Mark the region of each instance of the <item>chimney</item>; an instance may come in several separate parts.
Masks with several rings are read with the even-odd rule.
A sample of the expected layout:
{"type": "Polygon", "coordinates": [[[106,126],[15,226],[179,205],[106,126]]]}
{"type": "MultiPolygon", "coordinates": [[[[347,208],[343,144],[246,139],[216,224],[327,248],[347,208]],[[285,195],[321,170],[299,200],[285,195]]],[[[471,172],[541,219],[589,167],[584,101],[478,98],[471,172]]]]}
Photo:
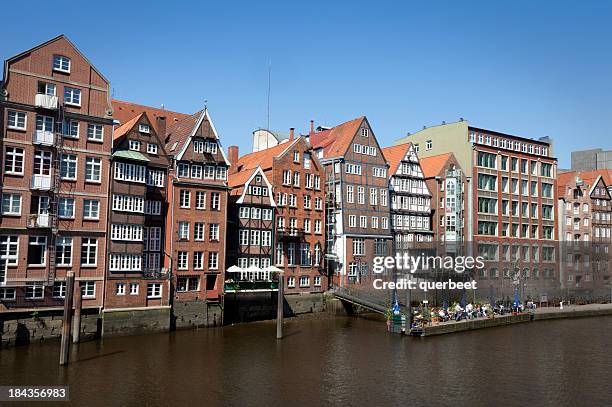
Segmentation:
{"type": "Polygon", "coordinates": [[[294,130],[295,130],[294,128],[290,128],[290,132],[289,141],[293,141],[294,139],[294,130]]]}
{"type": "Polygon", "coordinates": [[[310,133],[314,133],[314,120],[310,120],[310,133]]]}
{"type": "Polygon", "coordinates": [[[237,146],[229,146],[228,149],[228,159],[230,162],[230,164],[234,164],[238,161],[239,155],[239,147],[237,146]]]}
{"type": "Polygon", "coordinates": [[[156,125],[158,136],[159,137],[163,139],[165,137],[167,125],[166,122],[166,117],[164,116],[159,116],[157,117],[156,118],[156,125]]]}

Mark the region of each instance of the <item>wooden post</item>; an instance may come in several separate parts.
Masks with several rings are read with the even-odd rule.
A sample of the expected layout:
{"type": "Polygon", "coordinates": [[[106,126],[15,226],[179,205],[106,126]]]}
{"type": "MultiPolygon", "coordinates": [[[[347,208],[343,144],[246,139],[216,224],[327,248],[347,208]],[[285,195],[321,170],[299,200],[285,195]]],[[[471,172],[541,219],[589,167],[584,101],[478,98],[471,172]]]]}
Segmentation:
{"type": "Polygon", "coordinates": [[[82,298],[81,291],[82,290],[78,289],[75,295],[74,308],[74,313],[72,329],[72,343],[80,343],[81,320],[82,298]]]}
{"type": "Polygon", "coordinates": [[[71,321],[72,305],[75,276],[73,271],[68,271],[66,277],[66,291],[64,307],[60,354],[60,365],[67,365],[69,361],[69,352],[71,328],[71,321]]]}
{"type": "Polygon", "coordinates": [[[283,284],[284,279],[282,271],[281,273],[280,271],[278,279],[278,291],[277,310],[276,339],[282,339],[283,335],[283,311],[284,305],[283,284]]]}

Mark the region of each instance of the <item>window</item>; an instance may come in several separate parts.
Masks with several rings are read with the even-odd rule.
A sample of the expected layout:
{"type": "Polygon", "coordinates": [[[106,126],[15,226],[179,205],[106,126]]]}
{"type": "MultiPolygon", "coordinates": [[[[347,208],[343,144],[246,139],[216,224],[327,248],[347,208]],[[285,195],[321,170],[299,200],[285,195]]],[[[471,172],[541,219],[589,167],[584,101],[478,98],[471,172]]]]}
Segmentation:
{"type": "Polygon", "coordinates": [[[114,180],[118,180],[141,183],[145,183],[146,167],[142,165],[131,164],[120,162],[115,162],[114,180]]]}
{"type": "Polygon", "coordinates": [[[293,186],[298,187],[300,186],[300,173],[298,172],[294,172],[293,175],[293,186]]]}
{"type": "Polygon", "coordinates": [[[53,117],[47,116],[36,115],[36,130],[42,132],[53,132],[54,130],[54,121],[53,117]]]}
{"type": "Polygon", "coordinates": [[[58,218],[66,218],[73,219],[75,216],[75,198],[59,198],[58,203],[58,218]]]}
{"type": "Polygon", "coordinates": [[[96,238],[82,238],[81,247],[81,266],[97,266],[97,253],[98,243],[96,238]]]}
{"type": "Polygon", "coordinates": [[[177,291],[180,292],[195,291],[199,291],[199,277],[195,276],[191,277],[177,277],[177,291]]]}
{"type": "Polygon", "coordinates": [[[87,134],[88,140],[95,141],[99,141],[99,142],[103,141],[103,137],[104,129],[102,125],[98,124],[93,124],[89,123],[87,129],[87,134]]]}
{"type": "Polygon", "coordinates": [[[53,70],[66,73],[70,73],[71,64],[71,60],[67,57],[60,55],[54,55],[53,58],[53,70]]]}
{"type": "Polygon", "coordinates": [[[358,186],[357,191],[358,189],[358,203],[361,204],[365,204],[365,188],[362,186],[358,186]]]}
{"type": "Polygon", "coordinates": [[[72,237],[58,237],[56,243],[56,264],[59,266],[71,266],[72,262],[72,237]]]}
{"type": "Polygon", "coordinates": [[[129,288],[129,295],[138,295],[139,293],[139,284],[137,283],[130,283],[129,288]]]}
{"type": "Polygon", "coordinates": [[[5,161],[4,170],[6,174],[23,175],[24,155],[24,150],[21,148],[12,147],[8,146],[10,147],[6,147],[5,154],[5,161]]]}
{"type": "Polygon", "coordinates": [[[194,252],[193,261],[193,269],[196,270],[200,270],[204,269],[204,252],[199,251],[195,251],[197,252],[194,252]]]}
{"type": "Polygon", "coordinates": [[[299,280],[299,283],[300,287],[306,287],[310,285],[310,280],[308,276],[301,276],[299,280]]]}
{"type": "Polygon", "coordinates": [[[285,263],[284,262],[283,243],[276,243],[275,258],[276,256],[276,264],[281,266],[285,263]]]}
{"type": "Polygon", "coordinates": [[[349,227],[356,227],[356,215],[349,215],[349,227]]]}
{"type": "Polygon", "coordinates": [[[22,198],[20,194],[6,193],[2,193],[2,214],[5,215],[17,215],[17,216],[21,214],[21,206],[22,198]]]}
{"type": "Polygon", "coordinates": [[[181,221],[179,224],[178,238],[181,240],[189,240],[189,224],[188,222],[181,221]]]}
{"type": "Polygon", "coordinates": [[[287,287],[290,288],[294,288],[295,286],[295,277],[288,277],[287,280],[287,287]]]}
{"type": "Polygon", "coordinates": [[[83,209],[83,218],[86,220],[98,220],[100,211],[100,204],[99,200],[85,199],[83,209]]]}
{"type": "Polygon", "coordinates": [[[0,238],[0,258],[6,261],[6,264],[10,266],[16,266],[18,263],[18,258],[19,240],[18,236],[2,235],[0,238]]]}
{"type": "Polygon", "coordinates": [[[150,133],[150,127],[148,125],[144,124],[139,124],[139,132],[146,133],[150,133]]]}
{"type": "Polygon", "coordinates": [[[206,205],[206,196],[205,192],[201,191],[196,191],[196,209],[201,210],[205,209],[206,205]]]}
{"type": "Polygon", "coordinates": [[[352,185],[347,185],[347,203],[354,203],[354,186],[352,185]]]}
{"type": "Polygon", "coordinates": [[[187,270],[188,268],[188,252],[184,251],[179,251],[178,254],[177,268],[180,270],[187,270]]]}
{"type": "Polygon", "coordinates": [[[290,266],[295,265],[295,243],[290,243],[288,244],[287,255],[287,264],[290,266]]]}
{"type": "Polygon", "coordinates": [[[27,117],[25,112],[21,112],[9,110],[8,113],[8,122],[7,124],[8,128],[16,130],[26,130],[27,117]]]}
{"type": "Polygon", "coordinates": [[[147,153],[156,155],[157,153],[158,155],[158,145],[149,143],[147,145],[147,153]]]}
{"type": "Polygon", "coordinates": [[[79,122],[75,120],[65,120],[62,126],[63,136],[69,138],[79,138],[79,122]]]}
{"type": "Polygon", "coordinates": [[[126,288],[124,283],[117,283],[116,286],[116,295],[125,295],[126,291],[126,288]]]}
{"type": "Polygon", "coordinates": [[[88,182],[101,183],[101,172],[102,168],[101,159],[92,157],[87,157],[86,160],[85,177],[85,181],[88,182]]]}
{"type": "Polygon", "coordinates": [[[81,293],[83,298],[95,298],[95,288],[96,286],[95,281],[81,281],[80,285],[81,289],[81,293]]]}
{"type": "Polygon", "coordinates": [[[426,143],[426,150],[428,151],[432,149],[432,140],[427,140],[426,143]]]}
{"type": "Polygon", "coordinates": [[[162,294],[162,284],[160,283],[148,283],[147,286],[147,298],[155,299],[156,298],[161,298],[162,294]]]}
{"type": "Polygon", "coordinates": [[[78,106],[82,105],[81,104],[81,90],[76,88],[68,87],[66,86],[64,89],[64,102],[69,105],[78,106]]]}
{"type": "Polygon", "coordinates": [[[496,155],[490,153],[479,151],[477,155],[477,165],[481,167],[496,169],[496,155]]]}
{"type": "Polygon", "coordinates": [[[214,210],[220,210],[221,208],[221,200],[220,193],[214,192],[212,193],[211,194],[211,209],[214,210]]]}
{"type": "Polygon", "coordinates": [[[378,189],[376,188],[370,188],[370,205],[377,205],[378,203],[378,189]]]}
{"type": "Polygon", "coordinates": [[[208,267],[209,270],[217,270],[219,265],[218,264],[218,253],[216,252],[209,252],[208,267]]]}
{"type": "Polygon", "coordinates": [[[194,240],[203,241],[204,239],[204,234],[205,224],[202,222],[195,222],[194,227],[194,240]]]}
{"type": "Polygon", "coordinates": [[[377,167],[373,167],[373,176],[375,177],[382,178],[386,178],[387,176],[387,172],[386,168],[377,167]]]}
{"type": "Polygon", "coordinates": [[[358,238],[354,238],[353,241],[353,255],[364,255],[365,253],[365,244],[364,239],[358,238]]]}
{"type": "Polygon", "coordinates": [[[40,94],[50,96],[56,96],[56,85],[51,83],[42,82],[38,82],[38,89],[37,93],[40,94]]]}
{"type": "Polygon", "coordinates": [[[26,282],[25,298],[28,299],[43,299],[44,297],[44,283],[42,282],[28,282],[27,284],[26,282]]]}
{"type": "Polygon", "coordinates": [[[28,252],[27,254],[28,266],[44,266],[46,263],[46,252],[47,238],[44,236],[30,236],[28,242],[28,252]]]}
{"type": "Polygon", "coordinates": [[[209,239],[212,241],[219,241],[219,224],[210,224],[209,227],[209,239]]]}
{"type": "Polygon", "coordinates": [[[33,173],[36,175],[50,175],[52,158],[52,155],[50,151],[46,151],[36,150],[34,158],[34,166],[33,173]]]}
{"type": "Polygon", "coordinates": [[[320,219],[315,219],[314,228],[314,230],[315,234],[319,234],[322,233],[322,223],[320,219]]]}
{"type": "Polygon", "coordinates": [[[180,207],[183,208],[189,208],[190,206],[190,199],[191,195],[189,190],[180,190],[180,195],[179,199],[180,207]]]}
{"type": "Polygon", "coordinates": [[[60,177],[64,180],[77,180],[77,156],[72,154],[61,154],[60,159],[60,177]]]}
{"type": "Polygon", "coordinates": [[[164,185],[164,171],[162,170],[157,170],[147,169],[146,174],[147,172],[147,178],[146,183],[148,186],[163,187],[164,185]]]}
{"type": "Polygon", "coordinates": [[[52,294],[53,298],[58,298],[62,299],[65,298],[66,292],[66,282],[64,281],[55,281],[53,285],[52,294]]]}
{"type": "Polygon", "coordinates": [[[298,151],[294,151],[293,154],[293,161],[297,163],[299,163],[300,159],[299,157],[300,157],[299,153],[298,151]]]}
{"type": "Polygon", "coordinates": [[[129,140],[129,150],[136,151],[140,151],[141,145],[140,141],[134,140],[129,140]]]}

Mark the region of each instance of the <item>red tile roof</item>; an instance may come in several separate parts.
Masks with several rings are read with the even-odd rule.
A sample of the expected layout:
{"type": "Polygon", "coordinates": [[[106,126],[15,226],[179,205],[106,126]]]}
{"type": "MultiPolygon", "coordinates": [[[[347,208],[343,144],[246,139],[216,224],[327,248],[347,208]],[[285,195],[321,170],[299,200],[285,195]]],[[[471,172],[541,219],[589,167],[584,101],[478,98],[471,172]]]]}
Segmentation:
{"type": "Polygon", "coordinates": [[[330,129],[312,133],[310,133],[310,143],[314,149],[323,148],[324,157],[339,157],[344,155],[349,147],[363,120],[365,120],[365,115],[341,124],[330,129]]]}
{"type": "MultiPolygon", "coordinates": [[[[118,100],[112,100],[113,114],[113,118],[119,121],[123,124],[133,118],[133,117],[145,112],[148,114],[150,121],[156,132],[159,134],[159,130],[157,127],[157,117],[166,117],[166,127],[168,128],[178,121],[190,115],[188,114],[175,112],[159,108],[156,108],[118,100]]],[[[161,137],[165,136],[160,134],[161,137]]]]}
{"type": "Polygon", "coordinates": [[[282,154],[287,149],[300,139],[302,137],[297,137],[294,142],[289,141],[270,148],[247,154],[239,158],[237,162],[232,164],[230,169],[233,173],[252,170],[260,166],[263,171],[271,169],[274,158],[282,154]]]}
{"type": "Polygon", "coordinates": [[[231,188],[230,195],[239,196],[242,194],[245,184],[257,169],[258,168],[243,170],[229,175],[228,180],[228,186],[231,188]]]}
{"type": "Polygon", "coordinates": [[[439,176],[450,158],[455,156],[453,153],[443,153],[435,156],[420,158],[420,164],[425,178],[429,178],[439,176]]]}
{"type": "Polygon", "coordinates": [[[569,186],[575,186],[575,177],[579,176],[590,189],[597,180],[599,176],[602,176],[603,180],[607,187],[612,185],[612,170],[592,170],[590,171],[574,171],[558,173],[557,178],[557,188],[558,196],[561,197],[565,195],[566,189],[569,186]]]}
{"type": "Polygon", "coordinates": [[[114,130],[113,138],[116,140],[120,138],[131,130],[138,121],[139,121],[143,114],[147,114],[145,113],[141,113],[131,119],[120,126],[114,130]]]}
{"type": "Polygon", "coordinates": [[[406,143],[394,146],[383,148],[382,152],[386,160],[390,166],[389,171],[389,176],[395,174],[402,160],[403,160],[412,144],[411,142],[406,143]]]}
{"type": "Polygon", "coordinates": [[[204,113],[204,109],[189,116],[184,117],[177,121],[171,126],[168,127],[166,131],[166,136],[168,140],[166,143],[166,150],[170,154],[175,155],[180,152],[184,145],[188,140],[199,120],[204,113]]]}

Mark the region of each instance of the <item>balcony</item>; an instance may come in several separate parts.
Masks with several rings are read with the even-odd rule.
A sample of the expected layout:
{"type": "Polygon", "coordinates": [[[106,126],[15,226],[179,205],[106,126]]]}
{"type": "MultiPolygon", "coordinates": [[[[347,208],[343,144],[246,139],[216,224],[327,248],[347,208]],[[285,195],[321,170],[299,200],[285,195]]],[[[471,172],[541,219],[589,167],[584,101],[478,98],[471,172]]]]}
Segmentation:
{"type": "Polygon", "coordinates": [[[52,146],[54,143],[54,133],[49,131],[37,130],[36,130],[33,135],[33,144],[52,146]]]}
{"type": "Polygon", "coordinates": [[[279,238],[284,237],[304,237],[306,232],[302,229],[296,228],[279,228],[276,230],[276,234],[279,238]]]}
{"type": "Polygon", "coordinates": [[[36,94],[35,97],[35,106],[41,108],[52,110],[53,110],[57,109],[58,105],[58,97],[56,96],[52,96],[44,94],[36,94]]]}
{"type": "Polygon", "coordinates": [[[30,214],[28,218],[27,228],[48,228],[50,224],[49,219],[49,214],[30,214]]]}
{"type": "Polygon", "coordinates": [[[38,190],[50,190],[51,188],[51,175],[50,175],[33,174],[31,180],[31,189],[38,190]]]}
{"type": "Polygon", "coordinates": [[[272,291],[278,289],[278,282],[274,281],[230,281],[232,280],[224,282],[224,291],[227,292],[254,291],[272,291]]]}

